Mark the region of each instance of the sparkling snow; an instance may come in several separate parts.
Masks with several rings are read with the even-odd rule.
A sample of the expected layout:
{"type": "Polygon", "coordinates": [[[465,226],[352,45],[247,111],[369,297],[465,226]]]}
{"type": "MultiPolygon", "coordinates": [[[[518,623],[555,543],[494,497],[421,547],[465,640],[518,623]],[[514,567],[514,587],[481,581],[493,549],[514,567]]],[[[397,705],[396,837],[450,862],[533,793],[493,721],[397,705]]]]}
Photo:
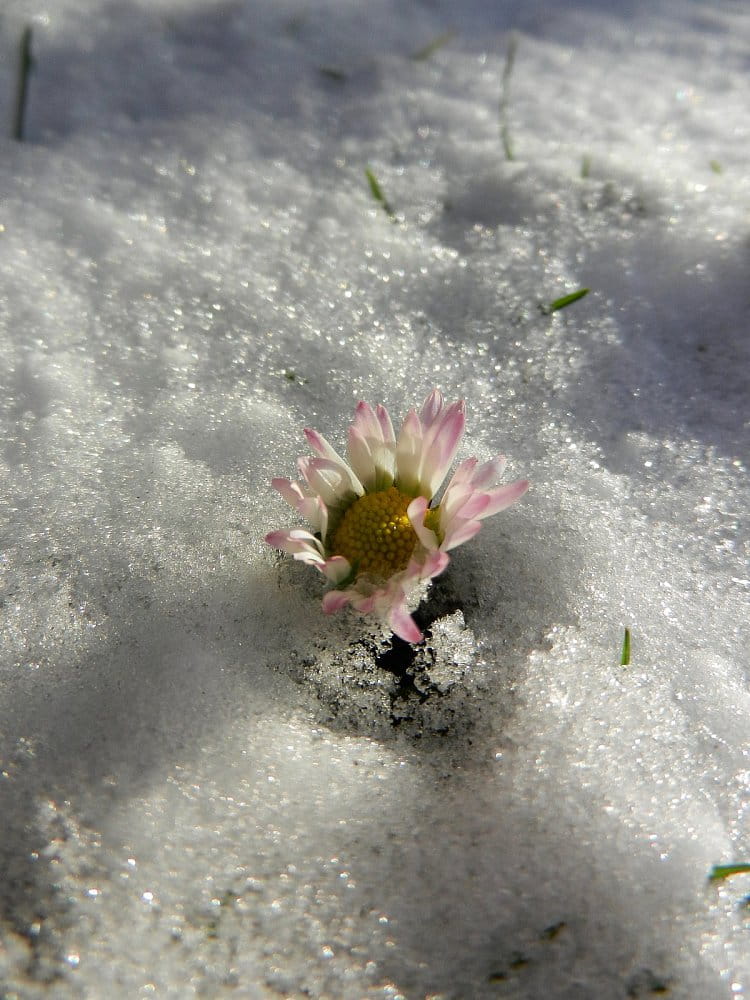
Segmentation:
{"type": "Polygon", "coordinates": [[[742,0],[620,2],[321,0],[5,0],[0,13],[0,348],[2,435],[0,678],[0,996],[5,1000],[60,998],[310,997],[319,1000],[726,998],[750,995],[749,875],[709,882],[713,864],[750,861],[749,541],[750,203],[748,88],[750,11],[742,0]],[[456,554],[420,611],[430,639],[414,652],[356,616],[323,617],[319,577],[264,546],[263,534],[295,519],[268,481],[292,473],[309,424],[341,446],[356,401],[385,402],[397,421],[434,386],[468,403],[468,430],[461,455],[508,455],[508,479],[530,477],[530,493],[456,554]],[[33,30],[25,142],[10,139],[20,37],[33,30]],[[589,296],[549,316],[540,308],[583,286],[589,296]],[[396,218],[372,198],[364,169],[375,174],[396,218]],[[632,631],[631,665],[619,665],[625,626],[632,631]],[[512,44],[517,46],[501,112],[503,70],[512,44]]]}

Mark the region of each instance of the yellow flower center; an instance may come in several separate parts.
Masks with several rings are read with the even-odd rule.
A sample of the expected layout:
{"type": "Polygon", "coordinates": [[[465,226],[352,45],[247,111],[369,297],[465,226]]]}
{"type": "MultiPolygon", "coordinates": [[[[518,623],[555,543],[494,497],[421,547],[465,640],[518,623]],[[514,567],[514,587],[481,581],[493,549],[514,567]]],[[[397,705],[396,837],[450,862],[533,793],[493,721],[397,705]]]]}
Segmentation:
{"type": "Polygon", "coordinates": [[[392,486],[386,490],[367,494],[356,500],[346,511],[331,539],[331,554],[344,556],[358,572],[385,579],[406,568],[418,540],[405,511],[413,499],[392,486]]]}

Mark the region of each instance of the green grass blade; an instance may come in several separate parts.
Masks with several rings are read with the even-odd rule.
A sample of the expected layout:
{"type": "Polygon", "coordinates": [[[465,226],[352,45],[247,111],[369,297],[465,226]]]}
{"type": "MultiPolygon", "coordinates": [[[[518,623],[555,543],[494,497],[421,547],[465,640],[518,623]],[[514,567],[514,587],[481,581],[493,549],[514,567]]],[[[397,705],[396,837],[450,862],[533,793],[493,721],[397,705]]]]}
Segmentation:
{"type": "Polygon", "coordinates": [[[502,77],[499,107],[500,113],[500,125],[501,139],[506,160],[511,161],[515,159],[510,133],[508,118],[509,92],[510,80],[514,65],[518,44],[518,36],[513,32],[509,39],[506,54],[506,59],[502,77]]]}
{"type": "Polygon", "coordinates": [[[411,59],[415,61],[424,61],[430,58],[434,53],[447,44],[456,36],[457,32],[454,30],[449,30],[439,35],[426,45],[411,54],[411,59]]]}
{"type": "Polygon", "coordinates": [[[620,663],[621,666],[626,666],[630,665],[631,651],[631,635],[629,627],[625,627],[620,663]]]}
{"type": "Polygon", "coordinates": [[[19,62],[12,136],[16,141],[23,141],[24,135],[25,115],[28,92],[29,77],[33,66],[33,61],[31,52],[32,32],[31,26],[27,26],[22,33],[19,56],[19,62]]]}
{"type": "Polygon", "coordinates": [[[373,198],[382,206],[384,210],[391,218],[395,218],[395,212],[385,196],[376,177],[371,169],[367,166],[365,173],[373,198]]]}
{"type": "Polygon", "coordinates": [[[750,873],[750,863],[733,863],[735,864],[714,865],[709,874],[709,881],[719,881],[736,874],[745,874],[750,873]]]}
{"type": "Polygon", "coordinates": [[[345,83],[348,78],[346,73],[342,70],[335,66],[329,65],[318,66],[318,71],[320,74],[328,79],[338,83],[345,83]]]}
{"type": "Polygon", "coordinates": [[[546,315],[564,308],[584,297],[589,293],[590,289],[586,287],[577,290],[567,295],[558,298],[548,305],[541,309],[546,315]]]}

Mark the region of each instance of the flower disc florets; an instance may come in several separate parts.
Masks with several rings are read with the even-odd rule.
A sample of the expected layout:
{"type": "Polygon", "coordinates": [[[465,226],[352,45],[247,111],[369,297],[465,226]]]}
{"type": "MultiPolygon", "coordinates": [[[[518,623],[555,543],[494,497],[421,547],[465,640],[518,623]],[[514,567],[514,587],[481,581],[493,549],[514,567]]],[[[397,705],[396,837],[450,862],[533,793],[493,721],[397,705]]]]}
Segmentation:
{"type": "Polygon", "coordinates": [[[322,435],[309,429],[304,432],[316,457],[298,459],[302,480],[274,479],[273,484],[286,501],[311,524],[312,532],[302,528],[270,532],[265,541],[320,570],[334,588],[324,595],[323,610],[330,614],[348,604],[361,613],[373,613],[387,620],[393,631],[408,642],[420,642],[422,635],[408,611],[409,595],[422,583],[440,574],[451,560],[447,553],[479,532],[481,520],[513,504],[529,487],[525,479],[500,488],[489,486],[501,475],[506,461],[500,456],[479,466],[475,457],[460,463],[444,492],[439,506],[430,507],[452,464],[464,429],[465,411],[463,400],[446,407],[438,389],[428,396],[419,412],[409,411],[397,439],[386,408],[359,402],[348,436],[347,462],[336,452],[322,435]]]}
{"type": "Polygon", "coordinates": [[[360,573],[385,581],[398,572],[406,569],[418,540],[407,514],[407,509],[413,498],[400,492],[393,486],[386,490],[367,494],[355,501],[346,511],[331,539],[330,545],[331,553],[345,558],[360,573]]]}

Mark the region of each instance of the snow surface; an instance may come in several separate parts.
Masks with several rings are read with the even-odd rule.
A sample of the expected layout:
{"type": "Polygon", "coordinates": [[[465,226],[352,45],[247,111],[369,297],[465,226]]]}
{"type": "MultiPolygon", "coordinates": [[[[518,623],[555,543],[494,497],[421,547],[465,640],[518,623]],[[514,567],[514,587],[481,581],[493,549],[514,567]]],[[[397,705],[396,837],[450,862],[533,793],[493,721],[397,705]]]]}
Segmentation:
{"type": "Polygon", "coordinates": [[[748,688],[748,341],[750,178],[747,168],[750,11],[742,0],[606,3],[301,0],[6,0],[0,12],[0,348],[3,494],[0,695],[0,996],[5,1000],[54,997],[444,998],[723,998],[750,995],[747,876],[709,883],[714,863],[750,860],[750,692],[748,688]],[[432,637],[413,655],[355,616],[323,617],[318,575],[271,552],[262,535],[293,520],[268,480],[292,473],[309,424],[341,444],[357,399],[385,402],[398,419],[435,385],[468,403],[469,427],[462,455],[509,455],[509,478],[530,477],[531,492],[460,551],[421,611],[432,637]],[[9,139],[19,39],[27,23],[34,29],[25,143],[9,139]],[[504,156],[499,98],[510,39],[518,44],[503,103],[514,159],[504,156]],[[549,316],[539,306],[584,285],[589,296],[549,316]],[[372,197],[363,171],[370,166],[397,215],[394,221],[372,197]],[[624,627],[632,629],[632,662],[619,665],[624,627]],[[413,54],[453,30],[425,59],[413,54]]]}

